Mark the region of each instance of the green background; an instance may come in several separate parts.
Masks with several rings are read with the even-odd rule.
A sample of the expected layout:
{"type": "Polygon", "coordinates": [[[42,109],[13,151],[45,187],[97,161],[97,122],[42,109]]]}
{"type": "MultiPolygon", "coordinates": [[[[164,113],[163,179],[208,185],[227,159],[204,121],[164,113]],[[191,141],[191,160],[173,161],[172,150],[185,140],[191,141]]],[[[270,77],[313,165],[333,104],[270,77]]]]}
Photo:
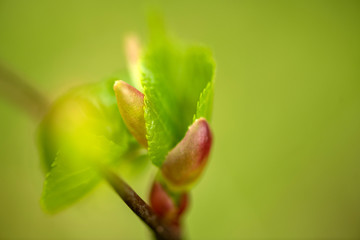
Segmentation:
{"type": "MultiPolygon", "coordinates": [[[[238,239],[242,238],[281,239],[326,239],[333,238],[360,239],[360,38],[360,1],[354,1],[164,1],[156,2],[104,0],[100,1],[76,1],[0,0],[0,60],[27,78],[31,84],[53,99],[79,83],[99,81],[125,66],[123,54],[123,37],[130,32],[135,32],[145,39],[147,31],[146,14],[154,6],[163,12],[170,30],[183,39],[204,43],[212,48],[217,62],[216,90],[212,129],[215,136],[215,145],[206,172],[192,194],[191,207],[186,218],[186,232],[190,239],[238,239]]],[[[148,239],[149,231],[107,185],[103,184],[77,204],[54,216],[44,214],[39,204],[44,176],[41,170],[35,139],[36,125],[27,115],[0,98],[0,239],[148,239]]],[[[143,177],[128,179],[132,186],[146,199],[153,171],[149,170],[143,177]]]]}

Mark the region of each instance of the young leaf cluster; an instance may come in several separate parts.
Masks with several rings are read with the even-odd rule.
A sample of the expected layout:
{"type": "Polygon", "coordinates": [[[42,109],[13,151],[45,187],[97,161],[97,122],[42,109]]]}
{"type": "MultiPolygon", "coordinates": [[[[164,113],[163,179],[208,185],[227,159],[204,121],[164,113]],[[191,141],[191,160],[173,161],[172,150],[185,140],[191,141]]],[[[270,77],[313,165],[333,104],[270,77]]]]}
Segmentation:
{"type": "MultiPolygon", "coordinates": [[[[47,173],[41,202],[47,212],[56,212],[74,203],[93,189],[102,179],[98,169],[115,166],[144,145],[140,145],[131,134],[119,112],[113,86],[116,79],[112,79],[74,89],[56,101],[41,123],[39,130],[40,147],[44,166],[47,173]]],[[[168,154],[184,137],[190,125],[200,118],[210,121],[213,98],[214,82],[214,62],[211,53],[206,47],[183,45],[162,34],[153,34],[139,62],[139,74],[144,95],[144,113],[148,158],[158,167],[162,166],[168,154]]],[[[128,74],[119,79],[129,82],[128,74]]]]}

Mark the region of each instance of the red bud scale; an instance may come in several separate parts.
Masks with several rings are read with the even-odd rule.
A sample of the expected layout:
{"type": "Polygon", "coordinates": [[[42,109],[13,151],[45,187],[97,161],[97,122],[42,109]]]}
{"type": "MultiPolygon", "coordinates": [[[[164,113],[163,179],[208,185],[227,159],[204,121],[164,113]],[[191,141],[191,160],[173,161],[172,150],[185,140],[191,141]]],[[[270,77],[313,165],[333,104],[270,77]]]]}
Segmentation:
{"type": "Polygon", "coordinates": [[[185,136],[168,154],[164,163],[161,168],[161,172],[166,180],[176,187],[182,187],[191,184],[199,177],[205,166],[210,152],[212,141],[212,136],[209,125],[204,118],[200,118],[193,123],[188,130],[185,136]]]}

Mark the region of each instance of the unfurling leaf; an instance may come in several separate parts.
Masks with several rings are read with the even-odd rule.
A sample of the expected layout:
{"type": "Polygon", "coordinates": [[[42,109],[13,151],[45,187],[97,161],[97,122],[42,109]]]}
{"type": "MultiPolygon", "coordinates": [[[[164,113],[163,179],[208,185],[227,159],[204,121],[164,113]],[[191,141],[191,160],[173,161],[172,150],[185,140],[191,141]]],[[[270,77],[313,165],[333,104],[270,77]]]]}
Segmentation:
{"type": "Polygon", "coordinates": [[[197,104],[196,114],[194,116],[194,122],[196,119],[203,118],[207,119],[207,121],[210,121],[212,112],[214,92],[213,85],[214,84],[213,82],[209,82],[208,84],[201,94],[197,104]]]}
{"type": "Polygon", "coordinates": [[[201,118],[196,120],[188,130],[185,136],[168,154],[164,163],[161,168],[161,171],[164,177],[172,186],[179,187],[185,187],[195,181],[199,177],[205,166],[209,155],[212,143],[212,136],[209,125],[204,118],[201,118]]]}
{"type": "Polygon", "coordinates": [[[97,170],[99,164],[103,165],[110,164],[110,161],[121,156],[122,149],[117,145],[104,137],[88,134],[83,136],[87,139],[78,139],[77,142],[69,142],[69,144],[60,149],[55,160],[52,165],[50,171],[45,178],[44,188],[41,200],[42,205],[45,210],[50,213],[54,213],[59,211],[82,198],[86,194],[94,188],[100,181],[101,177],[97,170]]]}
{"type": "Polygon", "coordinates": [[[64,96],[59,99],[52,107],[45,117],[40,126],[40,148],[43,154],[44,165],[48,173],[45,182],[41,203],[48,212],[55,212],[75,202],[87,193],[99,182],[100,178],[97,173],[97,165],[103,165],[107,166],[117,164],[128,151],[137,147],[137,143],[126,127],[118,110],[115,94],[113,91],[114,80],[107,81],[88,85],[74,89],[64,96]]]}
{"type": "MultiPolygon", "coordinates": [[[[145,51],[145,55],[142,59],[142,77],[141,81],[144,91],[145,99],[145,117],[148,145],[149,157],[155,165],[161,167],[168,153],[184,136],[188,127],[192,124],[194,115],[197,115],[197,104],[201,94],[207,86],[212,85],[214,70],[214,62],[211,53],[208,49],[202,47],[194,46],[185,47],[181,45],[171,42],[167,37],[154,35],[150,45],[145,51]]],[[[208,113],[203,117],[208,117],[208,113]]]]}

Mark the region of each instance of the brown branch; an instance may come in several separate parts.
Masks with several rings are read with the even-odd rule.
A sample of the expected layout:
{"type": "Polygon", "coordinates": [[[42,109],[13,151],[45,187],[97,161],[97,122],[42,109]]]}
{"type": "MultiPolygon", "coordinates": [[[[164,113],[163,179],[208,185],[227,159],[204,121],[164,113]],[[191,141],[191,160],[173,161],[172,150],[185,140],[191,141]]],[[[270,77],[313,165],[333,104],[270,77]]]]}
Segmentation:
{"type": "Polygon", "coordinates": [[[31,86],[21,77],[4,66],[5,65],[0,64],[0,95],[3,96],[12,103],[14,103],[23,110],[29,113],[33,117],[37,119],[42,117],[46,111],[48,107],[48,103],[45,97],[39,92],[31,86]]]}
{"type": "Polygon", "coordinates": [[[156,239],[163,240],[180,240],[181,238],[179,229],[163,221],[156,215],[148,204],[143,201],[133,189],[117,175],[112,172],[103,170],[104,177],[112,187],[118,194],[132,211],[155,233],[156,239]]]}

